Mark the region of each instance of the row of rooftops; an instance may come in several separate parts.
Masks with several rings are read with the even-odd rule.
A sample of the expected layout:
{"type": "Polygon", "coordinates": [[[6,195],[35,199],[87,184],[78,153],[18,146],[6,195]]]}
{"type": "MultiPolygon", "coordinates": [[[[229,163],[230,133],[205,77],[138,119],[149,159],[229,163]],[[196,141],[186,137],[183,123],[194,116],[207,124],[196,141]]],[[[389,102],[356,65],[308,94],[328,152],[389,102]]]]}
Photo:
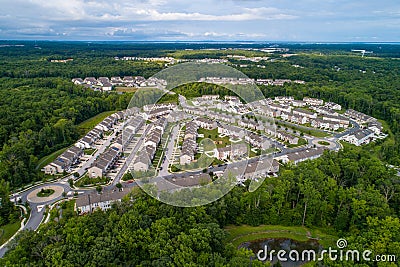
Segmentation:
{"type": "Polygon", "coordinates": [[[182,144],[181,155],[186,155],[192,158],[193,158],[197,150],[197,142],[196,144],[197,131],[199,127],[194,121],[189,121],[191,122],[186,123],[186,127],[185,132],[184,139],[182,144]]]}
{"type": "Polygon", "coordinates": [[[161,139],[168,122],[165,118],[162,117],[152,123],[150,133],[146,136],[145,140],[145,146],[140,150],[133,163],[134,164],[138,163],[142,163],[148,166],[150,165],[155,155],[156,150],[156,146],[160,143],[161,139]],[[151,144],[148,143],[150,141],[151,144]],[[148,144],[146,145],[147,142],[148,144]]]}
{"type": "Polygon", "coordinates": [[[363,123],[376,121],[376,119],[371,116],[365,114],[361,112],[356,111],[352,109],[347,109],[345,113],[346,116],[351,118],[357,121],[359,121],[363,123]]]}
{"type": "Polygon", "coordinates": [[[77,78],[72,79],[72,82],[78,85],[84,85],[84,84],[92,86],[111,87],[116,85],[120,85],[133,86],[139,87],[139,86],[143,87],[147,86],[166,85],[166,80],[158,79],[153,77],[146,79],[141,76],[125,76],[122,78],[118,76],[109,78],[107,77],[99,77],[97,80],[95,77],[77,78]]]}
{"type": "Polygon", "coordinates": [[[121,148],[115,144],[111,146],[104,152],[96,158],[91,167],[95,166],[99,168],[104,172],[106,172],[118,158],[120,156],[121,152],[121,148]]]}
{"type": "Polygon", "coordinates": [[[60,168],[64,170],[66,170],[72,165],[76,162],[83,153],[83,150],[75,146],[72,146],[64,152],[51,163],[48,165],[58,166],[58,170],[60,168]]]}
{"type": "Polygon", "coordinates": [[[314,159],[320,157],[326,149],[325,147],[318,147],[316,148],[307,148],[297,151],[289,153],[285,155],[276,157],[276,160],[280,161],[280,159],[283,163],[292,162],[295,164],[310,159],[314,159]]]}

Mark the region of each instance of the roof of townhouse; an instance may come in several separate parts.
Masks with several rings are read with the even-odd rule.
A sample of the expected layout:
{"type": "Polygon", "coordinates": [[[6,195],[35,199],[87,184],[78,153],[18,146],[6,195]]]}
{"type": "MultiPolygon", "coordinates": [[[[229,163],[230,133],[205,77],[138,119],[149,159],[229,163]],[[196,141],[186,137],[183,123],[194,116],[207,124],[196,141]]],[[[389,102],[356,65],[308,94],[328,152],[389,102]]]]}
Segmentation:
{"type": "Polygon", "coordinates": [[[156,151],[156,149],[154,147],[150,146],[146,146],[145,149],[147,153],[151,160],[154,156],[156,151]]]}
{"type": "Polygon", "coordinates": [[[197,121],[208,124],[212,124],[215,122],[211,120],[206,118],[201,117],[197,117],[195,121],[197,121]]]}
{"type": "Polygon", "coordinates": [[[61,158],[58,158],[54,160],[51,164],[52,164],[63,167],[67,165],[67,162],[61,158]]]}
{"type": "Polygon", "coordinates": [[[120,200],[130,192],[132,190],[129,188],[124,188],[123,192],[118,190],[120,189],[115,189],[103,191],[103,193],[99,194],[96,192],[84,195],[80,195],[76,201],[76,205],[78,208],[81,207],[91,205],[91,204],[103,202],[116,200],[120,200]]]}
{"type": "Polygon", "coordinates": [[[87,136],[85,136],[80,140],[89,144],[91,144],[93,142],[93,138],[90,138],[92,137],[85,135],[87,136]]]}
{"type": "Polygon", "coordinates": [[[382,123],[381,123],[378,121],[373,121],[369,123],[368,122],[368,127],[376,127],[380,129],[383,129],[382,123]]]}
{"type": "Polygon", "coordinates": [[[147,152],[145,151],[147,150],[141,150],[138,154],[134,162],[134,164],[141,163],[142,163],[148,166],[151,164],[151,158],[147,152]]]}
{"type": "Polygon", "coordinates": [[[267,171],[273,169],[270,167],[274,166],[273,163],[274,160],[270,158],[266,158],[268,159],[259,160],[255,162],[248,164],[247,165],[244,173],[247,174],[256,173],[254,172],[261,171],[267,171]]]}
{"type": "Polygon", "coordinates": [[[284,131],[280,130],[276,132],[278,133],[285,137],[285,138],[292,139],[296,138],[296,137],[284,131]]]}
{"type": "Polygon", "coordinates": [[[64,152],[59,156],[65,158],[71,161],[76,157],[76,154],[72,152],[67,150],[67,151],[64,152]]]}
{"type": "Polygon", "coordinates": [[[367,129],[360,129],[358,130],[351,134],[351,135],[355,137],[356,139],[361,140],[366,137],[374,133],[371,130],[367,129]]]}
{"type": "Polygon", "coordinates": [[[154,132],[151,133],[151,134],[147,136],[145,140],[147,141],[145,142],[150,141],[154,143],[157,144],[159,143],[161,139],[161,135],[154,132]]]}
{"type": "Polygon", "coordinates": [[[75,146],[71,146],[68,150],[69,151],[77,155],[78,155],[83,152],[83,150],[75,146]]]}
{"type": "MultiPolygon", "coordinates": [[[[165,128],[165,125],[166,127],[168,121],[167,120],[166,118],[162,117],[158,119],[154,122],[154,126],[162,126],[160,127],[165,128]]],[[[140,120],[143,121],[143,120],[144,119],[140,120]]]]}
{"type": "Polygon", "coordinates": [[[290,161],[294,161],[303,160],[309,159],[313,157],[322,155],[323,153],[326,148],[322,147],[317,147],[319,148],[310,148],[296,152],[294,152],[287,154],[287,156],[290,161]]]}
{"type": "Polygon", "coordinates": [[[302,109],[297,108],[299,109],[294,109],[293,113],[294,112],[298,112],[303,114],[314,115],[317,113],[306,110],[302,109]]]}
{"type": "Polygon", "coordinates": [[[164,108],[159,108],[150,110],[148,113],[149,115],[153,115],[162,113],[170,111],[170,109],[166,107],[162,107],[164,108]]]}

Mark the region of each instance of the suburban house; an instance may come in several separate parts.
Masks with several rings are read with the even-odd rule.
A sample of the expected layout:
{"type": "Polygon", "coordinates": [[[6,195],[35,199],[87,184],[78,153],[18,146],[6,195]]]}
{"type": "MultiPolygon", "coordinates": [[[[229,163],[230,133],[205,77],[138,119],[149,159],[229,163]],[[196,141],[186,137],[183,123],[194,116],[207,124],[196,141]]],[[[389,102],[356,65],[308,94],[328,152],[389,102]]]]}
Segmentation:
{"type": "Polygon", "coordinates": [[[92,178],[102,177],[106,175],[107,171],[109,171],[118,159],[121,153],[121,150],[119,146],[112,145],[104,152],[96,158],[92,165],[88,170],[88,175],[91,179],[92,178]]]}
{"type": "Polygon", "coordinates": [[[308,148],[298,151],[289,153],[285,155],[276,157],[275,159],[284,163],[293,162],[291,163],[296,164],[303,161],[315,159],[323,155],[323,153],[325,149],[324,147],[319,147],[317,148],[308,148]]]}
{"type": "Polygon", "coordinates": [[[246,168],[243,174],[238,176],[237,179],[238,181],[243,182],[246,180],[250,179],[254,179],[266,177],[271,174],[278,173],[279,171],[279,163],[271,158],[266,158],[268,159],[265,159],[254,162],[247,164],[246,168]]]}
{"type": "Polygon", "coordinates": [[[215,121],[208,119],[200,117],[194,120],[194,122],[201,128],[205,129],[212,130],[216,128],[217,128],[217,124],[216,121],[215,121]]]}
{"type": "Polygon", "coordinates": [[[246,132],[248,133],[245,136],[245,140],[253,146],[262,150],[266,150],[266,149],[270,148],[270,141],[267,137],[250,132],[246,132]]]}
{"type": "Polygon", "coordinates": [[[219,99],[219,95],[202,95],[202,96],[201,98],[205,100],[217,100],[219,99]]]}
{"type": "Polygon", "coordinates": [[[375,136],[373,131],[369,129],[360,129],[350,134],[343,136],[341,139],[346,141],[357,146],[359,146],[363,144],[368,144],[374,137],[375,136]]]}
{"type": "Polygon", "coordinates": [[[234,126],[226,124],[219,123],[218,126],[218,132],[219,134],[223,134],[228,136],[233,137],[243,138],[245,135],[245,131],[239,127],[234,126]]]}
{"type": "Polygon", "coordinates": [[[186,128],[184,138],[182,145],[180,159],[180,164],[183,165],[190,164],[194,159],[194,155],[196,154],[197,150],[197,145],[196,141],[197,135],[198,125],[193,121],[186,123],[186,128]]]}
{"type": "Polygon", "coordinates": [[[323,105],[324,103],[324,101],[320,99],[312,98],[305,97],[304,99],[303,97],[303,101],[307,103],[307,105],[312,105],[310,106],[319,105],[323,105]]]}
{"type": "Polygon", "coordinates": [[[190,174],[190,176],[187,172],[184,176],[180,176],[176,175],[169,177],[158,182],[157,183],[158,190],[163,191],[176,191],[182,189],[180,188],[196,187],[207,184],[211,183],[212,181],[211,177],[207,174],[206,173],[194,174],[190,174]]]}
{"type": "Polygon", "coordinates": [[[336,116],[324,115],[323,118],[323,120],[339,123],[340,127],[343,128],[348,128],[350,123],[350,121],[342,116],[336,116]]]}
{"type": "Polygon", "coordinates": [[[351,109],[347,109],[344,115],[361,123],[366,123],[376,121],[376,119],[370,116],[360,112],[351,109]]]}
{"type": "Polygon", "coordinates": [[[304,101],[298,100],[294,100],[290,103],[292,103],[292,106],[297,107],[303,107],[307,105],[308,104],[304,101]]]}
{"type": "Polygon", "coordinates": [[[320,128],[328,130],[337,130],[341,127],[340,126],[339,122],[336,122],[319,119],[312,119],[311,122],[311,126],[315,128],[320,128]]]}
{"type": "Polygon", "coordinates": [[[380,135],[382,133],[383,129],[382,124],[380,122],[376,121],[373,121],[369,123],[368,124],[367,128],[375,133],[375,135],[380,135]]]}
{"type": "Polygon", "coordinates": [[[276,137],[284,141],[284,142],[288,142],[290,144],[298,144],[299,140],[299,138],[288,133],[283,131],[277,131],[276,133],[276,137]]]}
{"type": "Polygon", "coordinates": [[[273,99],[276,101],[282,103],[290,103],[295,100],[294,99],[292,96],[291,96],[278,96],[273,99]]]}
{"type": "Polygon", "coordinates": [[[85,82],[80,78],[75,78],[71,80],[73,81],[72,82],[76,85],[81,85],[85,82]]]}
{"type": "Polygon", "coordinates": [[[216,157],[220,160],[234,159],[237,158],[242,157],[247,155],[248,149],[247,145],[242,143],[240,144],[235,144],[231,145],[221,148],[216,148],[214,152],[215,152],[215,157],[216,157]]]}
{"type": "Polygon", "coordinates": [[[145,172],[149,170],[149,167],[151,163],[151,159],[152,157],[147,153],[146,148],[139,152],[139,153],[136,157],[135,161],[133,163],[133,170],[136,171],[145,172]]]}
{"type": "Polygon", "coordinates": [[[278,110],[276,111],[291,113],[292,107],[290,105],[278,104],[274,104],[272,103],[267,106],[268,107],[272,110],[278,110]]]}
{"type": "Polygon", "coordinates": [[[78,162],[79,158],[83,155],[83,151],[82,149],[75,146],[72,146],[63,153],[52,162],[44,167],[43,167],[42,171],[46,173],[47,174],[54,175],[58,173],[61,173],[65,171],[68,171],[70,167],[74,164],[78,162]]]}
{"type": "Polygon", "coordinates": [[[301,117],[306,117],[310,119],[314,119],[317,118],[317,113],[311,112],[307,110],[301,109],[295,109],[294,111],[293,109],[293,114],[296,115],[303,116],[301,117]]]}
{"type": "Polygon", "coordinates": [[[75,203],[75,210],[81,215],[92,212],[98,209],[105,211],[111,208],[113,203],[121,202],[121,200],[131,191],[127,187],[122,190],[115,188],[110,190],[109,190],[99,194],[96,192],[79,196],[75,203]]]}
{"type": "Polygon", "coordinates": [[[336,110],[340,110],[342,109],[341,105],[338,104],[333,102],[326,102],[324,106],[329,109],[336,110]]]}

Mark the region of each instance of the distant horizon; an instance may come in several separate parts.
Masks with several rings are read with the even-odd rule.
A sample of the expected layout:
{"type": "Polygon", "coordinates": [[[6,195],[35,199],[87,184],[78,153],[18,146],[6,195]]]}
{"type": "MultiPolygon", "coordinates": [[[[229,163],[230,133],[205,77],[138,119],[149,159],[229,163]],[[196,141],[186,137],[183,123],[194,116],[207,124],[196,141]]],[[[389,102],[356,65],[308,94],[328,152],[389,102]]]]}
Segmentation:
{"type": "Polygon", "coordinates": [[[270,40],[266,41],[256,40],[208,40],[93,40],[87,39],[89,40],[57,39],[1,39],[0,37],[0,42],[72,42],[95,43],[153,43],[194,43],[192,44],[201,43],[228,44],[232,43],[233,44],[280,44],[320,44],[400,44],[400,41],[382,41],[378,42],[370,41],[288,41],[270,40]]]}
{"type": "Polygon", "coordinates": [[[70,1],[58,0],[47,1],[41,0],[17,0],[9,1],[5,0],[0,11],[0,40],[28,40],[115,41],[188,42],[227,42],[252,40],[256,41],[277,40],[272,42],[316,42],[320,43],[331,42],[370,42],[375,43],[400,42],[400,2],[396,0],[367,1],[357,0],[350,1],[340,0],[328,0],[324,1],[310,0],[291,1],[287,0],[211,0],[195,1],[173,0],[116,0],[112,1],[100,0],[74,0],[70,1]]]}

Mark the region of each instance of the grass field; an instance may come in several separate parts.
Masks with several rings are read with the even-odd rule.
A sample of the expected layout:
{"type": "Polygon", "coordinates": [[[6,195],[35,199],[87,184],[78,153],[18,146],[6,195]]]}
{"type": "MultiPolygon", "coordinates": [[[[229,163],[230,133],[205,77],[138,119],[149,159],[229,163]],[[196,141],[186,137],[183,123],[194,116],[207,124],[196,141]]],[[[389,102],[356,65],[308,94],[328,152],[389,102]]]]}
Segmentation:
{"type": "Polygon", "coordinates": [[[208,138],[212,139],[212,140],[217,143],[215,144],[217,148],[220,148],[225,147],[228,145],[230,145],[229,137],[226,136],[222,138],[220,137],[219,136],[217,129],[212,130],[202,129],[204,128],[199,128],[198,132],[199,134],[203,134],[205,136],[202,138],[198,138],[197,141],[199,142],[203,139],[208,138]]]}
{"type": "Polygon", "coordinates": [[[98,124],[107,117],[112,114],[116,112],[117,111],[106,111],[95,116],[77,125],[78,129],[82,135],[86,134],[87,132],[91,130],[98,124]]]}
{"type": "Polygon", "coordinates": [[[8,240],[17,232],[21,225],[21,223],[22,222],[18,221],[17,222],[10,224],[5,225],[0,227],[0,245],[4,244],[7,240],[8,240]]]}
{"type": "Polygon", "coordinates": [[[334,245],[337,239],[337,237],[327,234],[325,234],[322,230],[316,229],[309,229],[305,227],[293,227],[269,225],[263,225],[255,227],[250,226],[246,225],[240,226],[229,226],[225,228],[229,235],[228,234],[227,242],[232,243],[236,247],[245,242],[257,240],[261,239],[274,238],[287,238],[295,240],[300,242],[309,240],[308,233],[310,233],[312,238],[316,238],[320,244],[324,247],[328,247],[334,245]]]}
{"type": "Polygon", "coordinates": [[[38,164],[36,168],[38,170],[42,169],[45,166],[53,161],[60,155],[65,151],[67,150],[67,148],[63,148],[61,149],[56,151],[51,154],[44,157],[40,159],[38,164]]]}
{"type": "Polygon", "coordinates": [[[330,134],[316,129],[308,129],[301,127],[296,126],[292,124],[284,122],[276,122],[277,125],[280,125],[285,128],[285,127],[290,128],[298,132],[310,135],[316,137],[321,137],[319,138],[331,136],[330,134]]]}
{"type": "Polygon", "coordinates": [[[125,92],[132,93],[137,91],[138,89],[139,88],[131,87],[116,87],[115,91],[116,90],[118,92],[125,92]]]}

